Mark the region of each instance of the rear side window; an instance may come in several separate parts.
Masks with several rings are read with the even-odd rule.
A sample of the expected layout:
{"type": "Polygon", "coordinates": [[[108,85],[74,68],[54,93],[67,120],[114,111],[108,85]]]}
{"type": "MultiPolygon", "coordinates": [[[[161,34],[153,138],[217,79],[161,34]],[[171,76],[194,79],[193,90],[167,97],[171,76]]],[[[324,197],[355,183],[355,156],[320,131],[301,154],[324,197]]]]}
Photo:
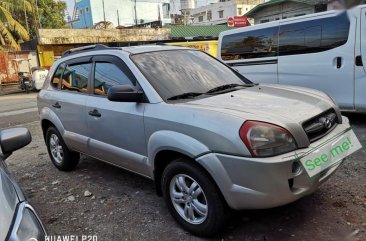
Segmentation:
{"type": "Polygon", "coordinates": [[[65,66],[66,65],[62,64],[58,66],[57,70],[56,70],[52,79],[50,83],[51,86],[56,89],[58,88],[65,66]]]}
{"type": "Polygon", "coordinates": [[[350,22],[347,13],[345,12],[337,16],[328,18],[327,18],[302,22],[280,26],[279,37],[279,55],[282,56],[286,55],[303,54],[313,53],[325,51],[344,45],[348,40],[350,22]]]}
{"type": "Polygon", "coordinates": [[[64,72],[62,76],[61,90],[73,91],[85,93],[88,91],[88,81],[91,70],[91,63],[82,63],[84,64],[79,64],[69,65],[66,67],[64,72]]]}
{"type": "Polygon", "coordinates": [[[94,94],[99,95],[106,96],[110,87],[117,85],[133,85],[133,83],[130,79],[119,67],[112,63],[108,63],[96,62],[95,66],[94,89],[94,94]]]}
{"type": "Polygon", "coordinates": [[[221,53],[221,58],[224,60],[235,60],[257,58],[270,57],[277,56],[278,40],[278,27],[272,27],[268,28],[250,31],[235,34],[224,36],[222,40],[221,53]]]}

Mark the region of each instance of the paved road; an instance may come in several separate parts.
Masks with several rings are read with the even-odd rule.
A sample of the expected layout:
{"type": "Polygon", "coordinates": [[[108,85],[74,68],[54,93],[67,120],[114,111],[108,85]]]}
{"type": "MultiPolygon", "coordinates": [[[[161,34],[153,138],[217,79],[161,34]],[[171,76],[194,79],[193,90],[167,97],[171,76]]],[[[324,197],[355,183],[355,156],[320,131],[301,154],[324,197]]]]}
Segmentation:
{"type": "MultiPolygon", "coordinates": [[[[26,194],[35,207],[51,235],[97,235],[99,240],[201,240],[185,232],[176,224],[167,211],[163,199],[156,196],[153,183],[147,179],[84,156],[76,170],[68,173],[61,172],[52,166],[44,143],[36,109],[36,93],[0,96],[0,129],[11,126],[20,125],[30,129],[33,139],[31,144],[13,154],[7,161],[9,168],[19,180],[26,194]],[[84,197],[85,190],[92,192],[92,196],[84,197]]],[[[243,211],[234,216],[223,233],[213,240],[276,241],[296,240],[305,241],[346,241],[362,241],[366,239],[366,151],[362,150],[353,155],[339,169],[318,191],[293,203],[282,207],[266,210],[243,211]]],[[[353,127],[362,144],[366,145],[366,115],[349,115],[353,127]]]]}
{"type": "Polygon", "coordinates": [[[36,99],[37,93],[33,92],[28,94],[17,94],[0,96],[0,128],[26,123],[38,120],[38,112],[37,108],[36,99]]]}

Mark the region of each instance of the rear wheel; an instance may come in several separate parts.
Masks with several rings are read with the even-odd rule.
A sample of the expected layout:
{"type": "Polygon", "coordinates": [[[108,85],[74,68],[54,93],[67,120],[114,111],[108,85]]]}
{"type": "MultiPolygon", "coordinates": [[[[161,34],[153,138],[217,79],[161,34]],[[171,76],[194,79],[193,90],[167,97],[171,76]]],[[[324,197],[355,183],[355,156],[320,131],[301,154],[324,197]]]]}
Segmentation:
{"type": "Polygon", "coordinates": [[[75,169],[75,168],[78,164],[80,158],[80,154],[76,152],[70,151],[65,144],[60,134],[55,127],[49,127],[46,133],[46,143],[49,155],[53,164],[60,170],[65,171],[69,171],[75,169]]]}
{"type": "Polygon", "coordinates": [[[168,165],[163,174],[162,183],[164,197],[170,212],[177,222],[181,225],[188,231],[199,236],[212,236],[222,229],[226,220],[227,208],[226,204],[219,190],[216,185],[207,173],[198,165],[190,163],[190,160],[179,159],[168,165]]]}

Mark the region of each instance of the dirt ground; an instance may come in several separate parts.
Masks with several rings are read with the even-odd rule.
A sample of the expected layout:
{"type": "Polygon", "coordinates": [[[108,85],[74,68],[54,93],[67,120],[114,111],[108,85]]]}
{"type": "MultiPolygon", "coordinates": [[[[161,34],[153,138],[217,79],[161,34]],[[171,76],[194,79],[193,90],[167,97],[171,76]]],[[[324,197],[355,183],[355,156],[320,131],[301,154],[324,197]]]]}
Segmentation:
{"type": "MultiPolygon", "coordinates": [[[[93,159],[83,156],[78,168],[74,171],[66,173],[58,171],[52,164],[47,153],[40,127],[36,113],[28,113],[25,123],[21,124],[31,131],[33,138],[32,144],[14,153],[7,161],[10,170],[15,174],[28,197],[43,221],[50,235],[96,235],[101,240],[202,240],[182,230],[175,222],[168,212],[163,199],[158,197],[155,192],[153,183],[147,179],[93,159]]],[[[232,218],[225,231],[212,240],[279,241],[293,240],[300,241],[357,240],[362,241],[366,240],[366,151],[362,150],[351,156],[327,182],[314,193],[291,204],[282,207],[265,210],[238,211],[232,218]]],[[[366,141],[366,115],[350,115],[357,136],[365,147],[366,141]]],[[[19,123],[19,118],[13,118],[3,119],[0,128],[12,126],[19,123]]]]}

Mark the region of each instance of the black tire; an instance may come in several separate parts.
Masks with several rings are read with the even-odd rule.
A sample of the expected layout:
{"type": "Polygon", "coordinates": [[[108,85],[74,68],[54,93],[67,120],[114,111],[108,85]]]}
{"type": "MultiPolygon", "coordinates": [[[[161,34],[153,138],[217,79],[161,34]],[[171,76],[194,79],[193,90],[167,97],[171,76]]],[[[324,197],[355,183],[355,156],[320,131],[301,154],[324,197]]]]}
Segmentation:
{"type": "Polygon", "coordinates": [[[67,147],[58,131],[55,127],[52,126],[47,129],[46,136],[46,144],[48,152],[52,162],[59,170],[64,171],[70,171],[74,169],[75,169],[79,162],[80,156],[80,154],[76,152],[70,151],[67,147]],[[54,142],[57,137],[58,141],[57,146],[61,147],[62,149],[62,154],[58,155],[54,152],[51,151],[54,150],[55,145],[52,145],[51,141],[51,137],[54,142]]]}
{"type": "MultiPolygon", "coordinates": [[[[187,159],[182,158],[174,161],[167,166],[162,175],[162,188],[165,201],[171,214],[182,227],[191,233],[198,236],[207,237],[212,236],[220,232],[228,218],[229,209],[220,191],[210,176],[203,169],[203,168],[187,159]],[[208,205],[206,207],[207,211],[203,222],[197,223],[193,223],[186,220],[188,217],[182,217],[181,215],[185,216],[184,212],[180,214],[178,211],[182,206],[186,207],[187,204],[174,204],[171,197],[171,184],[175,192],[180,192],[176,183],[173,184],[172,180],[182,176],[184,176],[184,180],[189,181],[195,181],[203,191],[203,195],[200,194],[201,201],[198,202],[208,205]]],[[[190,200],[191,202],[188,207],[192,206],[196,207],[192,201],[192,195],[188,194],[188,198],[181,197],[179,200],[190,200]]],[[[196,213],[197,208],[194,208],[194,216],[201,216],[197,211],[196,213]]]]}

